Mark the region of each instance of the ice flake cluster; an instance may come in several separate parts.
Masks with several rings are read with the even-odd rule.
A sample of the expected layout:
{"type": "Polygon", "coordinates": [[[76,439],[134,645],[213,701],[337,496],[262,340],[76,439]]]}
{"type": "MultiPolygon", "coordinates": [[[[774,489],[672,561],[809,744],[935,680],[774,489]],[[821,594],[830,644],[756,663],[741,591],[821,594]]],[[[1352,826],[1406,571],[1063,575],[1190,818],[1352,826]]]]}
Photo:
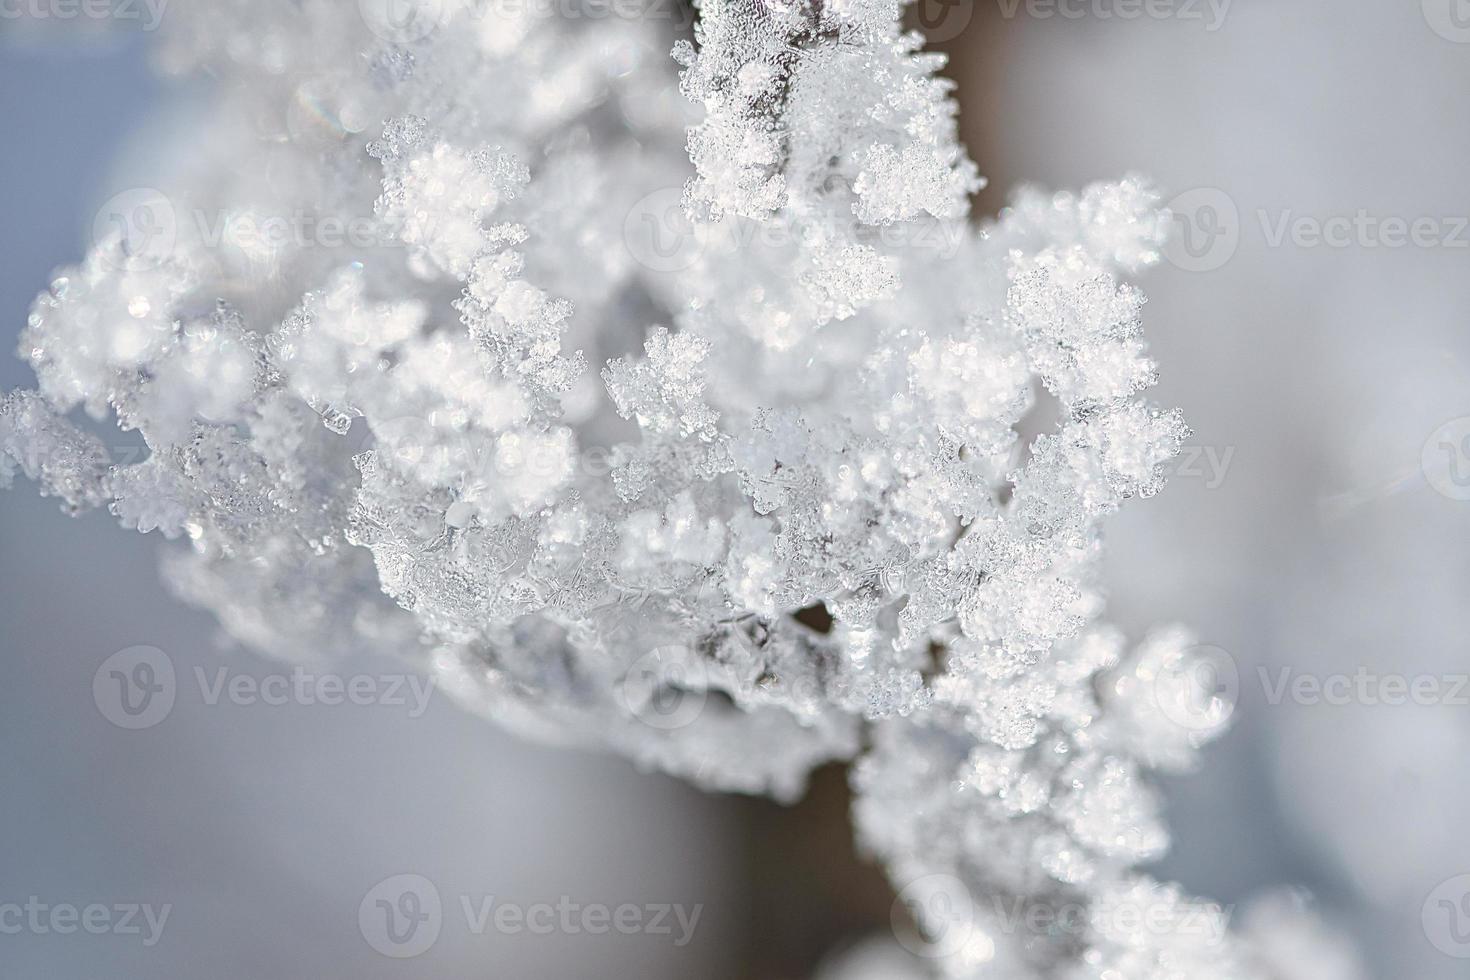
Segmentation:
{"type": "Polygon", "coordinates": [[[0,401],[0,482],[19,471],[74,510],[107,504],[126,526],[189,540],[167,559],[166,577],[186,600],[213,610],[233,637],[276,656],[321,659],[371,648],[421,663],[468,706],[532,736],[607,747],[710,788],[797,798],[813,766],[851,760],[857,834],[902,890],[938,875],[970,900],[1146,909],[1146,918],[1093,915],[1082,929],[1030,934],[972,916],[968,943],[946,952],[934,903],[917,905],[924,955],[946,976],[1176,980],[1272,975],[1220,928],[1198,929],[1195,903],[1133,870],[1167,846],[1149,770],[1186,768],[1220,725],[1187,633],[1164,629],[1134,647],[1100,619],[1099,524],[1127,500],[1154,495],[1187,427],[1143,398],[1156,373],[1140,335],[1141,292],[1117,278],[1157,261],[1164,225],[1151,188],[1135,178],[1054,197],[1027,189],[993,222],[970,223],[967,197],[983,183],[957,141],[951,88],[891,0],[832,3],[704,0],[692,41],[667,35],[660,20],[549,15],[517,5],[425,3],[424,20],[376,21],[355,3],[179,0],[161,42],[165,68],[214,75],[219,106],[188,144],[192,163],[151,207],[171,231],[165,249],[124,226],[37,299],[19,348],[39,382],[0,401]],[[305,233],[269,244],[210,238],[186,215],[294,215],[306,209],[305,233]],[[147,458],[118,465],[76,411],[142,433],[147,458]],[[330,216],[371,231],[364,242],[311,234],[330,216]]]}

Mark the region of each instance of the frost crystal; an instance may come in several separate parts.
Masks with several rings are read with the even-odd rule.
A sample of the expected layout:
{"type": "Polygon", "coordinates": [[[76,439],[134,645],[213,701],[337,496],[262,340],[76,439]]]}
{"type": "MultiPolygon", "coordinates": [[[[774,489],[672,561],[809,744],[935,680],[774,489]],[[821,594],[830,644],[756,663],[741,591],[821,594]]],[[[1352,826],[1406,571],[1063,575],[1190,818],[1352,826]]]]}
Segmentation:
{"type": "Polygon", "coordinates": [[[1099,522],[1129,499],[1153,495],[1187,431],[1179,416],[1142,400],[1156,373],[1140,335],[1141,293],[1116,278],[1156,262],[1163,225],[1152,190],[1136,177],[1053,198],[1027,189],[993,223],[970,224],[967,197],[983,183],[957,141],[951,88],[891,0],[786,3],[704,0],[693,41],[675,44],[683,101],[657,24],[437,1],[390,25],[322,0],[283,5],[198,0],[168,18],[162,63],[225,78],[192,174],[166,190],[170,214],[310,215],[286,241],[209,240],[180,220],[162,251],[131,233],[102,241],[37,300],[20,346],[39,383],[0,402],[0,481],[19,471],[74,509],[107,503],[126,526],[189,537],[165,570],[180,595],[215,612],[236,638],[280,657],[331,657],[370,647],[426,664],[468,706],[536,737],[603,745],[704,786],[796,798],[814,765],[852,759],[857,834],[902,889],[936,876],[959,883],[975,910],[965,945],[945,953],[932,907],[915,912],[932,960],[948,976],[1164,979],[1266,976],[1180,893],[1132,870],[1167,846],[1148,769],[1185,767],[1217,729],[1186,633],[1163,630],[1133,649],[1099,618],[1099,522]],[[1033,935],[991,921],[989,900],[1093,910],[1080,927],[1033,935]],[[143,434],[147,459],[109,467],[105,447],[67,415],[76,407],[143,434]],[[1050,412],[1056,425],[1026,444],[1017,431],[1050,412]],[[359,234],[330,238],[331,218],[359,234]]]}

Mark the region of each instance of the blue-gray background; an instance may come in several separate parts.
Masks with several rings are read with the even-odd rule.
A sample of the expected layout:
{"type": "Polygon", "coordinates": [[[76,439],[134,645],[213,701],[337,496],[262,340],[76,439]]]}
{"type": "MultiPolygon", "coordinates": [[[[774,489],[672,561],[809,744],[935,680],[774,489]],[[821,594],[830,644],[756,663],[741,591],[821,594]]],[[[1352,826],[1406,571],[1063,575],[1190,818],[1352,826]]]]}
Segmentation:
{"type": "MultiPolygon", "coordinates": [[[[1242,680],[1235,730],[1208,753],[1204,771],[1168,784],[1176,848],[1160,872],[1234,905],[1278,884],[1310,886],[1328,917],[1353,937],[1376,977],[1461,978],[1465,965],[1433,949],[1421,922],[1422,900],[1440,881],[1469,871],[1470,709],[1268,704],[1257,669],[1450,675],[1470,664],[1465,638],[1469,506],[1435,494],[1419,471],[1421,446],[1440,423],[1469,414],[1470,250],[1272,245],[1260,218],[1470,215],[1469,45],[1437,35],[1416,3],[1236,1],[1215,29],[1184,17],[1037,16],[1038,7],[974,3],[963,30],[949,40],[971,151],[998,190],[1025,179],[1065,188],[1136,169],[1170,189],[1218,188],[1240,209],[1239,246],[1224,266],[1203,274],[1162,267],[1147,276],[1146,328],[1162,367],[1161,401],[1184,408],[1200,447],[1230,461],[1218,479],[1180,475],[1160,498],[1131,508],[1109,531],[1114,616],[1136,634],[1161,619],[1180,619],[1236,658],[1242,680]]],[[[119,531],[105,514],[70,521],[22,484],[0,503],[0,651],[7,669],[0,690],[0,901],[170,903],[173,913],[156,949],[122,936],[0,936],[0,975],[24,977],[740,976],[767,896],[750,873],[766,854],[745,809],[600,758],[521,745],[437,699],[419,720],[394,707],[208,706],[185,694],[164,724],[122,733],[91,702],[92,672],[112,652],[139,643],[166,649],[182,674],[224,663],[259,677],[282,667],[216,648],[213,621],[172,601],[156,582],[156,540],[119,531]],[[428,875],[447,898],[493,892],[509,899],[704,903],[697,941],[679,950],[660,937],[471,936],[449,927],[431,953],[409,963],[380,958],[357,935],[356,904],[373,882],[402,871],[428,875]]],[[[97,205],[116,189],[117,158],[134,151],[145,123],[190,93],[153,78],[137,35],[83,42],[58,32],[0,39],[0,189],[0,340],[14,337],[53,268],[79,258],[97,205]]],[[[0,358],[0,387],[30,384],[29,371],[0,358]]]]}

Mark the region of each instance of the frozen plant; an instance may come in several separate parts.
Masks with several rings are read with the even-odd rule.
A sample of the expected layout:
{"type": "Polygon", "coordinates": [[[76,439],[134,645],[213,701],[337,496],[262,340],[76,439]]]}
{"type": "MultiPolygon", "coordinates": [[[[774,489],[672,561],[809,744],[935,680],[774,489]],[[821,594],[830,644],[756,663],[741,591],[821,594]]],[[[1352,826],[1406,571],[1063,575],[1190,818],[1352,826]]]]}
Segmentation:
{"type": "Polygon", "coordinates": [[[957,141],[952,86],[900,21],[899,2],[705,0],[690,42],[655,17],[610,16],[600,0],[553,9],[493,0],[386,3],[177,0],[157,51],[164,70],[212,77],[214,111],[178,137],[166,186],[123,194],[90,253],[36,300],[19,344],[39,383],[0,402],[0,482],[19,471],[74,510],[106,504],[126,526],[186,539],[164,568],[179,595],[214,612],[234,637],[278,658],[332,658],[371,648],[421,663],[469,707],[531,736],[605,747],[710,788],[797,798],[813,766],[851,759],[857,836],[887,868],[925,938],[910,945],[950,977],[1165,980],[1275,976],[1266,959],[1224,934],[1225,915],[1133,870],[1167,846],[1149,770],[1186,768],[1225,717],[1185,632],[1165,628],[1134,646],[1100,619],[1099,523],[1127,500],[1154,495],[1187,427],[1143,397],[1156,375],[1140,334],[1141,292],[1117,279],[1156,262],[1166,221],[1148,184],[1134,177],[1067,195],[1023,190],[995,222],[970,223],[967,198],[983,183],[957,141]],[[118,466],[76,411],[142,433],[147,458],[118,466]],[[1085,910],[1068,928],[1016,929],[1011,910],[1085,910]]]}

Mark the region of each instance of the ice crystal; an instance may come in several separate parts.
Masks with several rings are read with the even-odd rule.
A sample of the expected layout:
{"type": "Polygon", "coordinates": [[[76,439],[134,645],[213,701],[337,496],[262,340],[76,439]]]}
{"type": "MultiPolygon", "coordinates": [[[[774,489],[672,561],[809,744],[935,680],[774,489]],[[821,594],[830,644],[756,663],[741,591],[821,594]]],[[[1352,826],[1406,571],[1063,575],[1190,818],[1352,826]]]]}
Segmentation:
{"type": "Polygon", "coordinates": [[[1091,915],[1084,928],[1028,935],[976,914],[968,943],[933,961],[949,976],[1176,979],[1267,975],[1217,929],[1198,930],[1189,899],[1133,870],[1167,846],[1149,768],[1182,768],[1217,730],[1187,633],[1163,630],[1134,648],[1100,619],[1099,523],[1129,499],[1153,495],[1187,431],[1179,416],[1143,400],[1156,375],[1140,334],[1142,293],[1117,278],[1156,262],[1164,225],[1150,186],[1135,177],[1052,198],[1027,189],[994,222],[970,223],[967,199],[982,183],[959,143],[943,59],[900,28],[898,2],[704,0],[692,43],[664,35],[661,23],[456,3],[425,3],[424,16],[378,23],[349,3],[253,4],[199,0],[168,19],[162,63],[230,80],[198,141],[200,166],[165,191],[175,214],[310,214],[312,234],[262,249],[205,241],[181,221],[164,249],[110,236],[38,298],[20,345],[40,385],[0,402],[0,481],[18,469],[74,509],[109,503],[124,525],[190,538],[166,563],[169,582],[243,641],[280,657],[324,657],[375,648],[422,663],[466,704],[529,735],[606,746],[710,788],[796,797],[814,765],[852,759],[857,834],[902,889],[936,875],[959,883],[970,900],[1146,909],[1144,919],[1091,915]],[[143,434],[148,458],[119,465],[67,413],[78,406],[143,434]],[[1050,400],[1056,426],[1026,443],[1017,432],[1050,400]],[[368,234],[327,241],[329,217],[368,234]]]}

